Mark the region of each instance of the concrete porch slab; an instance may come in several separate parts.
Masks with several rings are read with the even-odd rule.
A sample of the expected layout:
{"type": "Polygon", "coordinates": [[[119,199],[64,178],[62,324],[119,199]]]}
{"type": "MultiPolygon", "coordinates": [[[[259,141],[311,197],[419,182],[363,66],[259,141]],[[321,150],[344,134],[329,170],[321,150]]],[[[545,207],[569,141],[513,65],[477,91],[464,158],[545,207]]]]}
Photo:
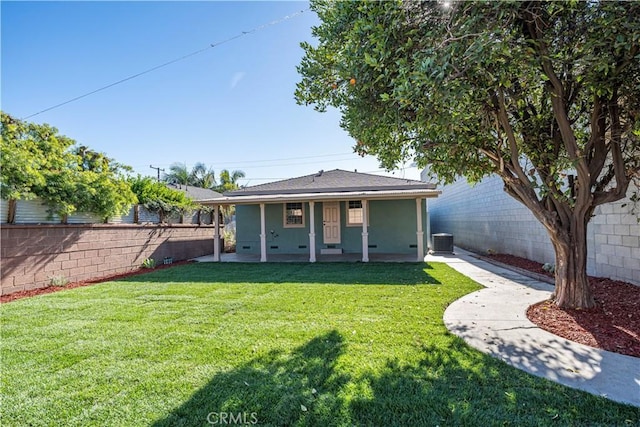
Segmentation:
{"type": "MultiPolygon", "coordinates": [[[[369,253],[369,262],[417,262],[416,254],[373,254],[369,253]]],[[[362,254],[356,253],[343,253],[341,254],[320,254],[316,255],[317,262],[362,262],[362,254]]],[[[269,254],[267,257],[267,262],[309,262],[309,254],[269,254]]],[[[254,254],[222,253],[220,257],[221,262],[260,262],[260,254],[254,254]]],[[[214,257],[212,254],[192,259],[193,261],[202,262],[214,262],[214,257]]]]}

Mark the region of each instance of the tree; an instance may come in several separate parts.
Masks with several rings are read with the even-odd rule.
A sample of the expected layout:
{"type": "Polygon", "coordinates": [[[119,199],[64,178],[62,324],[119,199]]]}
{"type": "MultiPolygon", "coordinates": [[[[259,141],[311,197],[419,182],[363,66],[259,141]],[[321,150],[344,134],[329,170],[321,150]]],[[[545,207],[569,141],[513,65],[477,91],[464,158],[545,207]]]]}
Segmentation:
{"type": "Polygon", "coordinates": [[[58,214],[64,223],[68,215],[76,211],[95,213],[105,220],[114,215],[126,213],[131,204],[135,203],[135,198],[124,178],[124,173],[130,169],[84,146],[74,148],[75,141],[58,133],[57,129],[46,124],[37,124],[24,122],[2,112],[2,146],[1,169],[2,197],[9,200],[10,211],[16,200],[38,197],[47,205],[51,214],[58,214]]]}
{"type": "Polygon", "coordinates": [[[194,166],[190,172],[185,163],[173,163],[170,167],[170,172],[164,175],[163,179],[165,182],[186,185],[203,188],[212,189],[217,186],[213,168],[208,168],[204,163],[198,162],[194,166]]]}
{"type": "MultiPolygon", "coordinates": [[[[49,177],[53,171],[63,170],[69,160],[67,149],[74,144],[73,140],[56,134],[58,130],[46,124],[40,125],[21,121],[1,111],[1,131],[2,135],[0,165],[2,198],[9,201],[9,208],[8,223],[14,221],[17,200],[25,200],[32,199],[38,196],[41,189],[47,186],[49,177]]],[[[52,183],[54,190],[62,185],[66,180],[64,173],[60,173],[52,183]]]]}
{"type": "Polygon", "coordinates": [[[47,160],[40,146],[51,144],[57,148],[57,156],[61,156],[65,149],[70,145],[67,140],[54,140],[55,130],[47,125],[37,125],[22,122],[1,111],[1,134],[2,138],[0,142],[1,155],[0,160],[0,187],[3,199],[10,200],[29,199],[35,197],[34,188],[44,184],[45,180],[42,171],[47,160]]]}
{"type": "MultiPolygon", "coordinates": [[[[51,215],[56,214],[62,218],[62,222],[66,223],[67,216],[77,211],[91,213],[100,217],[105,223],[113,216],[126,214],[130,208],[137,200],[126,180],[125,174],[131,171],[131,168],[120,164],[100,153],[94,151],[85,146],[68,147],[59,158],[45,154],[48,160],[42,172],[45,179],[45,184],[37,187],[35,191],[48,207],[51,215]]],[[[76,143],[69,139],[70,144],[76,143]]]]}
{"type": "Polygon", "coordinates": [[[216,187],[216,183],[215,174],[213,168],[208,168],[204,163],[200,163],[200,162],[195,164],[190,174],[190,184],[202,188],[211,189],[216,187]]]}
{"type": "Polygon", "coordinates": [[[232,172],[224,168],[220,173],[220,183],[215,189],[219,192],[223,193],[228,191],[232,191],[241,188],[239,184],[238,185],[238,180],[245,177],[245,173],[240,170],[235,170],[232,172]]]}
{"type": "Polygon", "coordinates": [[[375,155],[387,169],[412,156],[420,166],[428,166],[445,183],[463,175],[473,183],[493,173],[502,177],[505,191],[529,209],[547,230],[556,253],[555,303],[563,308],[586,308],[595,305],[586,274],[586,227],[597,206],[625,198],[631,180],[640,178],[640,2],[339,2],[317,0],[311,2],[322,23],[312,29],[319,45],[301,44],[306,52],[298,69],[303,78],[296,89],[296,100],[322,111],[331,106],[341,109],[342,125],[356,140],[356,152],[375,155]]]}
{"type": "MultiPolygon", "coordinates": [[[[220,173],[220,184],[214,189],[219,192],[222,193],[239,189],[242,187],[238,184],[238,180],[245,177],[244,171],[238,170],[231,172],[224,168],[220,173]]],[[[235,213],[235,205],[228,205],[226,206],[221,206],[221,210],[225,223],[229,223],[235,213]]]]}
{"type": "Polygon", "coordinates": [[[132,168],[121,164],[110,158],[85,146],[79,146],[72,151],[77,160],[79,173],[76,183],[75,202],[79,211],[90,212],[100,216],[106,223],[111,216],[127,214],[132,204],[137,203],[137,199],[126,179],[126,174],[131,172],[132,168]]]}
{"type": "Polygon", "coordinates": [[[183,163],[173,163],[170,167],[170,172],[165,174],[164,173],[163,181],[170,183],[174,183],[186,185],[190,184],[189,180],[190,176],[187,166],[183,163]]]}
{"type": "Polygon", "coordinates": [[[139,203],[150,211],[159,213],[160,222],[164,222],[165,218],[174,213],[181,214],[188,210],[195,209],[197,206],[184,192],[167,187],[164,183],[160,183],[149,177],[144,177],[139,176],[129,179],[129,184],[139,203]]]}

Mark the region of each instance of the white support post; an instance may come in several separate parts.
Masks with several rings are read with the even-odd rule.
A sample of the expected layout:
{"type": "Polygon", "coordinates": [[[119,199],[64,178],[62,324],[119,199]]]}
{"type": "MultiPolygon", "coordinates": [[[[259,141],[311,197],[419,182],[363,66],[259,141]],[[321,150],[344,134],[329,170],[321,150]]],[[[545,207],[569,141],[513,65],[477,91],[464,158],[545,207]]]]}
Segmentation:
{"type": "Polygon", "coordinates": [[[309,260],[311,263],[316,262],[315,228],[315,202],[310,200],[309,205],[309,249],[310,253],[309,260]]]}
{"type": "Polygon", "coordinates": [[[220,234],[219,213],[219,209],[220,209],[219,205],[214,205],[214,209],[213,214],[215,219],[214,226],[214,261],[219,263],[220,259],[220,234]]]}
{"type": "Polygon", "coordinates": [[[416,200],[417,228],[417,261],[424,261],[425,254],[424,251],[424,237],[422,219],[422,199],[418,198],[416,200]]]}
{"type": "Polygon", "coordinates": [[[368,226],[367,222],[368,216],[368,204],[367,200],[361,200],[362,208],[362,217],[363,215],[362,222],[362,262],[369,262],[368,245],[368,226]]]}
{"type": "Polygon", "coordinates": [[[266,245],[266,231],[265,208],[265,204],[260,202],[260,218],[261,224],[260,245],[261,251],[260,262],[267,262],[266,245]]]}
{"type": "Polygon", "coordinates": [[[429,199],[427,198],[425,199],[426,215],[426,226],[427,252],[430,252],[432,248],[431,237],[430,215],[429,208],[429,199]]]}

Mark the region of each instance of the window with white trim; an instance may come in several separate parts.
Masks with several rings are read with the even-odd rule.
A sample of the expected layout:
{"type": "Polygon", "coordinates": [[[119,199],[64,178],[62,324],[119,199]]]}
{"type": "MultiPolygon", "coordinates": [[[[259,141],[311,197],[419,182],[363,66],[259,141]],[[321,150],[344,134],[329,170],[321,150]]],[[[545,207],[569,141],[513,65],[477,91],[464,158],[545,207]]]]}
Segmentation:
{"type": "Polygon", "coordinates": [[[353,226],[362,225],[363,219],[363,209],[361,200],[352,200],[347,202],[347,226],[353,226]]]}
{"type": "Polygon", "coordinates": [[[304,204],[301,202],[289,202],[284,204],[284,227],[304,227],[304,204]]]}

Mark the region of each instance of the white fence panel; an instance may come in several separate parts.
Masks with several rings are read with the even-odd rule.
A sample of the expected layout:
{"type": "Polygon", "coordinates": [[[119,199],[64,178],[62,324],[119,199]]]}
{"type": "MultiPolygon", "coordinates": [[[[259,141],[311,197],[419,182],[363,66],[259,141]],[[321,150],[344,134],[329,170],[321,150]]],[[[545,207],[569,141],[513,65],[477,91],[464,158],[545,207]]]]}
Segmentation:
{"type": "Polygon", "coordinates": [[[5,223],[7,222],[8,214],[8,201],[3,199],[0,199],[0,223],[5,223]]]}
{"type": "Polygon", "coordinates": [[[32,200],[21,200],[17,201],[16,207],[15,224],[56,224],[60,223],[60,217],[54,214],[51,217],[48,211],[48,208],[41,200],[36,199],[32,200]]]}
{"type": "Polygon", "coordinates": [[[118,224],[133,224],[134,222],[134,207],[132,207],[126,215],[116,216],[109,218],[109,223],[118,224]]]}
{"type": "MultiPolygon", "coordinates": [[[[21,200],[17,201],[16,205],[15,224],[57,224],[61,223],[61,218],[57,215],[50,216],[47,206],[39,199],[21,200]]],[[[90,213],[76,212],[68,217],[67,222],[70,224],[90,224],[103,223],[103,219],[98,216],[90,213]]],[[[159,223],[159,213],[152,212],[139,205],[138,223],[159,223]]],[[[134,207],[132,207],[126,215],[110,217],[108,223],[119,224],[134,224],[134,207]]],[[[0,202],[0,223],[7,224],[8,214],[8,201],[2,199],[0,202]]],[[[198,210],[185,213],[184,218],[184,224],[198,224],[198,210]]],[[[200,224],[212,224],[212,213],[202,212],[200,218],[200,224]]],[[[176,214],[165,218],[165,222],[172,224],[176,224],[180,223],[180,215],[176,214]]]]}
{"type": "Polygon", "coordinates": [[[72,224],[84,224],[103,223],[103,220],[95,214],[88,213],[78,212],[68,216],[67,223],[72,224]]]}
{"type": "Polygon", "coordinates": [[[140,206],[139,213],[139,222],[142,223],[158,223],[159,221],[159,217],[158,213],[151,212],[143,207],[144,206],[140,206]]]}

